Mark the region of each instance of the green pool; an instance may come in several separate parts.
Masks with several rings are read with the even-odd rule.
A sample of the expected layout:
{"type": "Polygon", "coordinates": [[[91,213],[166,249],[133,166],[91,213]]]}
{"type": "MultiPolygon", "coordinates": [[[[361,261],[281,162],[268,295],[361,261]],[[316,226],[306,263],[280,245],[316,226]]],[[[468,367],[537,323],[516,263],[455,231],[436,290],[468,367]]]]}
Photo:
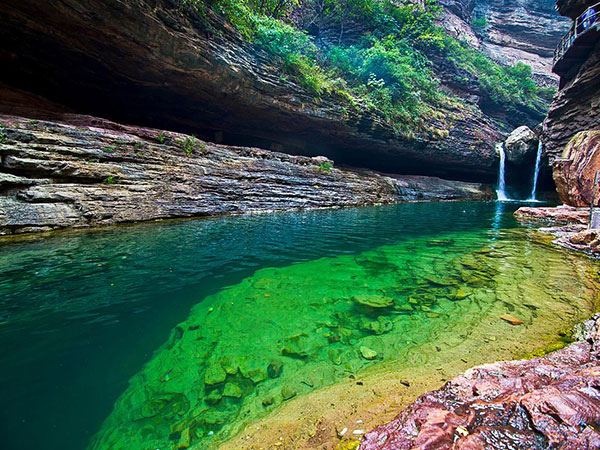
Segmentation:
{"type": "Polygon", "coordinates": [[[516,357],[566,342],[560,331],[595,312],[597,265],[585,257],[555,248],[534,231],[519,226],[512,217],[515,205],[500,203],[447,203],[443,204],[412,204],[375,208],[291,213],[153,224],[65,234],[37,240],[0,243],[0,343],[3,374],[0,423],[10,449],[127,449],[216,448],[247,424],[274,413],[281,404],[369,370],[444,364],[444,358],[456,358],[456,347],[468,358],[491,361],[508,355],[516,357]],[[498,317],[508,315],[524,323],[515,326],[498,317]]]}

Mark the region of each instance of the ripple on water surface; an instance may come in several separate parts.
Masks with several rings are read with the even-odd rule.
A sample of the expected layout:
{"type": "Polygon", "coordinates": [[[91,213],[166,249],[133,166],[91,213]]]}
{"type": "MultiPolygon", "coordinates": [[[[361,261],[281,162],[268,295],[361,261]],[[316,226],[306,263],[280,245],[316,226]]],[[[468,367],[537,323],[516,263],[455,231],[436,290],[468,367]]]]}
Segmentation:
{"type": "Polygon", "coordinates": [[[4,449],[82,450],[95,432],[96,436],[89,445],[95,449],[212,448],[246,423],[274,411],[278,405],[356,374],[386,368],[399,371],[408,366],[442,367],[451,360],[486,361],[517,356],[558,342],[557,330],[572,324],[591,313],[594,264],[587,259],[536,241],[535,233],[517,227],[509,204],[456,203],[399,205],[387,207],[250,216],[110,228],[94,232],[68,233],[31,241],[0,241],[0,367],[0,425],[4,449]],[[497,318],[506,312],[525,321],[516,327],[497,318]]]}

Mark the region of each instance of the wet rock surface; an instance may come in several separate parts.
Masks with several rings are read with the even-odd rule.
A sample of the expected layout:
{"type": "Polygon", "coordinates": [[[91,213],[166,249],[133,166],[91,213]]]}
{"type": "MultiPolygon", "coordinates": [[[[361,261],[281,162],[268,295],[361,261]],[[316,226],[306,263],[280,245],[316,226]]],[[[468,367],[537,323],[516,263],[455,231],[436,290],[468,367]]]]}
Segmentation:
{"type": "Polygon", "coordinates": [[[600,434],[597,427],[600,420],[600,315],[596,315],[578,328],[576,335],[580,342],[544,357],[520,361],[494,363],[474,368],[451,380],[439,390],[423,395],[410,407],[390,422],[366,434],[361,441],[359,450],[478,449],[500,448],[513,449],[538,449],[559,448],[567,450],[588,450],[600,448],[600,434]]]}
{"type": "Polygon", "coordinates": [[[310,208],[370,205],[422,199],[488,199],[493,193],[483,185],[448,181],[426,177],[391,177],[364,170],[344,170],[336,168],[329,159],[294,156],[259,149],[208,144],[190,136],[144,128],[128,127],[100,119],[84,116],[71,117],[78,126],[0,116],[1,129],[0,158],[0,234],[46,231],[61,228],[76,228],[168,218],[310,208]]]}
{"type": "Polygon", "coordinates": [[[588,226],[590,218],[590,208],[577,208],[565,205],[557,207],[543,207],[537,208],[525,207],[519,208],[514,214],[521,222],[545,225],[538,231],[551,235],[555,238],[553,243],[572,250],[584,253],[596,257],[600,255],[600,230],[589,230],[588,226]]]}
{"type": "Polygon", "coordinates": [[[542,222],[551,225],[584,224],[589,223],[589,208],[577,208],[565,205],[557,207],[521,207],[515,212],[515,216],[520,220],[542,222]]]}

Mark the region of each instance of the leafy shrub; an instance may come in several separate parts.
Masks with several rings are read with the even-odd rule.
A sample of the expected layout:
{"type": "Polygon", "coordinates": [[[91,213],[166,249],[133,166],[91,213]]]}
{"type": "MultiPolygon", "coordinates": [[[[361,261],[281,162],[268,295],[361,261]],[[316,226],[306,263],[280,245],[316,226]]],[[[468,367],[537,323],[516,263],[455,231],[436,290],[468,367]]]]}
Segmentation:
{"type": "MultiPolygon", "coordinates": [[[[449,94],[440,89],[440,82],[432,68],[431,58],[444,58],[454,65],[458,73],[466,73],[478,82],[482,94],[492,102],[506,105],[509,109],[524,106],[538,109],[553,93],[537,87],[531,76],[531,69],[522,63],[506,68],[493,62],[483,54],[449,36],[436,22],[442,10],[437,0],[425,0],[420,5],[413,2],[393,0],[179,0],[187,4],[194,4],[199,10],[208,7],[227,17],[230,22],[246,39],[274,57],[281,67],[280,80],[294,79],[316,97],[335,95],[347,101],[352,108],[365,107],[380,111],[398,132],[406,133],[444,101],[449,94]],[[339,40],[331,45],[317,46],[313,37],[297,25],[314,23],[321,19],[339,28],[339,40]],[[349,43],[344,41],[346,27],[351,23],[359,23],[364,30],[362,37],[349,43]]],[[[474,29],[484,29],[488,21],[484,17],[473,20],[474,29]]]]}
{"type": "Polygon", "coordinates": [[[480,31],[484,30],[487,26],[488,25],[486,17],[480,17],[472,20],[471,27],[476,31],[480,31]]]}
{"type": "Polygon", "coordinates": [[[318,171],[325,174],[329,174],[333,166],[334,165],[330,162],[327,162],[320,164],[317,169],[317,171],[318,171]]]}

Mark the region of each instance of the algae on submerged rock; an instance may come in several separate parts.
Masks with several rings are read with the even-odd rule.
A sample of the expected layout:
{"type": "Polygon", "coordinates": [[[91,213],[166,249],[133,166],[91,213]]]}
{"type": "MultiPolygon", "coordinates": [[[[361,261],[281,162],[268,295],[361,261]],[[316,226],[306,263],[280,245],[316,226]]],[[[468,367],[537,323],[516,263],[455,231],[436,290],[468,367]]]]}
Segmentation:
{"type": "Polygon", "coordinates": [[[466,345],[483,358],[493,358],[492,346],[513,347],[515,352],[522,350],[520,341],[544,346],[556,340],[557,323],[576,322],[594,309],[589,297],[593,286],[588,278],[590,262],[526,239],[527,230],[503,235],[503,245],[490,244],[486,233],[470,232],[453,235],[454,245],[450,248],[429,245],[425,239],[415,239],[361,253],[358,257],[349,255],[315,260],[280,268],[265,268],[239,283],[210,296],[193,308],[187,321],[178,327],[180,337],[164,345],[133,380],[88,448],[96,450],[163,448],[182,444],[215,449],[248,423],[264,416],[278,405],[355,375],[381,361],[393,367],[427,366],[445,355],[436,348],[448,349],[466,345]],[[525,324],[517,328],[497,318],[508,313],[523,318],[525,324]],[[358,299],[376,299],[375,316],[365,314],[358,299]],[[449,283],[438,284],[439,273],[449,283]],[[493,336],[486,344],[482,336],[493,336]],[[169,370],[168,380],[161,376],[169,370]]]}

